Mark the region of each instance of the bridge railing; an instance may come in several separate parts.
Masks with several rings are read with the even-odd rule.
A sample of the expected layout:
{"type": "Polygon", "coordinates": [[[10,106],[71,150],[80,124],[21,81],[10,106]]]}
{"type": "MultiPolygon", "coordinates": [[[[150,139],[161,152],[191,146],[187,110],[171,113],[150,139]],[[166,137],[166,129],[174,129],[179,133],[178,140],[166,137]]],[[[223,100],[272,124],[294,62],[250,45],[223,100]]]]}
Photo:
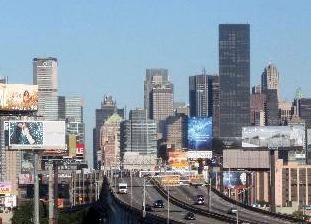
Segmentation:
{"type": "Polygon", "coordinates": [[[228,197],[217,190],[218,189],[212,188],[212,191],[217,195],[226,201],[232,204],[234,204],[244,208],[248,210],[253,211],[257,213],[259,213],[270,216],[285,220],[293,222],[297,222],[299,223],[304,221],[290,215],[275,213],[257,208],[247,205],[235,200],[228,197]]]}

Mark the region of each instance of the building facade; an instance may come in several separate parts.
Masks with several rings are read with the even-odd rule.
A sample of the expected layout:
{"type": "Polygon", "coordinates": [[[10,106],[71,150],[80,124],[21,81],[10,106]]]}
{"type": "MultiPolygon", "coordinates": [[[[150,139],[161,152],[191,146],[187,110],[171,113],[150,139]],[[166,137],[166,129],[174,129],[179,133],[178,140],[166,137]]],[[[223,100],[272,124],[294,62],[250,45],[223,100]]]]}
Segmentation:
{"type": "Polygon", "coordinates": [[[277,96],[279,101],[280,99],[279,74],[279,73],[276,66],[273,64],[269,63],[264,69],[264,70],[261,77],[261,82],[262,90],[264,91],[268,89],[273,89],[277,91],[277,96]]]}
{"type": "Polygon", "coordinates": [[[151,69],[146,69],[146,75],[144,83],[144,108],[147,112],[148,116],[149,119],[153,119],[151,117],[151,111],[152,111],[150,107],[150,94],[155,84],[156,85],[160,85],[158,84],[164,85],[169,83],[168,74],[168,70],[166,69],[158,68],[155,68],[151,69]]]}
{"type": "Polygon", "coordinates": [[[58,120],[58,62],[56,58],[49,57],[47,58],[33,58],[33,84],[38,86],[38,115],[43,117],[46,120],[58,120]]]}
{"type": "Polygon", "coordinates": [[[252,126],[264,126],[265,124],[265,113],[266,95],[260,92],[262,91],[257,87],[258,88],[254,87],[252,89],[252,93],[250,96],[250,122],[252,126]]]}
{"type": "Polygon", "coordinates": [[[215,75],[211,75],[201,74],[202,75],[189,76],[189,94],[190,116],[193,117],[213,117],[213,136],[218,138],[219,134],[219,76],[215,75]]]}
{"type": "Polygon", "coordinates": [[[219,24],[219,74],[220,96],[220,114],[219,118],[220,122],[220,138],[237,138],[241,137],[242,129],[243,126],[248,126],[250,122],[250,28],[249,24],[219,24]]]}
{"type": "Polygon", "coordinates": [[[157,127],[155,121],[147,118],[147,111],[143,109],[136,109],[129,112],[129,120],[123,121],[121,124],[121,150],[123,156],[127,152],[135,152],[141,154],[157,154],[157,127]]]}
{"type": "Polygon", "coordinates": [[[165,139],[166,144],[172,147],[176,149],[180,149],[188,147],[187,146],[187,116],[183,114],[177,114],[173,116],[170,116],[166,119],[164,131],[163,136],[164,141],[165,139]]]}
{"type": "Polygon", "coordinates": [[[101,166],[106,168],[104,169],[108,169],[112,167],[120,167],[120,124],[123,118],[116,113],[115,113],[109,117],[102,126],[100,130],[100,146],[102,153],[102,158],[101,162],[102,162],[101,166]]]}

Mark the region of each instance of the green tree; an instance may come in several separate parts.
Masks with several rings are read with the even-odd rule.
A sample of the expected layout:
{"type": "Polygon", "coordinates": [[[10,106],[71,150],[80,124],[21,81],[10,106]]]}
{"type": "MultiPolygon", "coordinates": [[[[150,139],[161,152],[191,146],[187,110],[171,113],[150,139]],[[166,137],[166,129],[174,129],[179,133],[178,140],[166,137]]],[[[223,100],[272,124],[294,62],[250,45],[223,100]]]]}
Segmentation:
{"type": "MultiPolygon", "coordinates": [[[[33,222],[33,202],[31,201],[29,201],[22,204],[13,211],[12,224],[32,224],[33,222]]],[[[40,204],[40,211],[39,209],[40,215],[40,224],[48,224],[48,213],[46,207],[46,206],[42,201],[40,204]]]]}
{"type": "Polygon", "coordinates": [[[298,211],[294,211],[292,214],[293,216],[299,219],[304,220],[309,220],[310,216],[306,215],[304,215],[302,210],[296,210],[298,211]]]}

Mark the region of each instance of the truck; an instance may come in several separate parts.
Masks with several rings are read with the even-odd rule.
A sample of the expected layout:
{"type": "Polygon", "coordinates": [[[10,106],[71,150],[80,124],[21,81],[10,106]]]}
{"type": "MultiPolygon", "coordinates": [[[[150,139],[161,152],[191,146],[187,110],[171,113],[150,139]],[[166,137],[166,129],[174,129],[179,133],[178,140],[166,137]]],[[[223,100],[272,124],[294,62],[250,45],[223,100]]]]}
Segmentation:
{"type": "Polygon", "coordinates": [[[127,194],[127,183],[119,183],[118,188],[118,193],[121,194],[127,194]]]}

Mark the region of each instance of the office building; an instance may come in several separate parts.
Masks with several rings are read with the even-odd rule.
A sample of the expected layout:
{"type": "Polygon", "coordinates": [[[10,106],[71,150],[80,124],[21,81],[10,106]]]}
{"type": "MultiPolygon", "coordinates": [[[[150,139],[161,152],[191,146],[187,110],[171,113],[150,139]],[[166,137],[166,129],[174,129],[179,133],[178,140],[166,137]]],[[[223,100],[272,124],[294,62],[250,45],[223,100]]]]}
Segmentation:
{"type": "Polygon", "coordinates": [[[240,138],[241,136],[243,126],[249,126],[250,122],[250,28],[249,24],[219,24],[219,74],[220,96],[219,100],[220,102],[220,114],[219,118],[220,124],[220,137],[225,139],[240,138]]]}
{"type": "Polygon", "coordinates": [[[290,120],[291,120],[293,113],[293,107],[291,102],[284,101],[280,101],[282,102],[279,102],[279,108],[280,120],[282,125],[287,125],[290,120]]]}
{"type": "Polygon", "coordinates": [[[174,113],[177,114],[183,114],[187,116],[189,116],[189,105],[185,104],[187,103],[181,102],[174,102],[174,113]]]}
{"type": "Polygon", "coordinates": [[[129,120],[123,121],[121,124],[121,150],[123,155],[127,152],[135,152],[141,154],[157,154],[157,127],[155,121],[147,118],[147,111],[143,109],[136,109],[129,112],[129,120]]]}
{"type": "Polygon", "coordinates": [[[163,136],[163,138],[165,142],[168,146],[171,146],[168,148],[182,149],[187,147],[187,116],[183,114],[175,114],[177,115],[170,116],[166,119],[165,124],[163,136]]]}
{"type": "Polygon", "coordinates": [[[150,95],[152,90],[155,85],[165,85],[169,83],[168,76],[168,71],[167,69],[163,69],[161,68],[157,69],[153,68],[155,69],[146,69],[146,75],[144,83],[144,108],[147,112],[148,116],[148,118],[152,119],[152,115],[150,105],[150,95]]]}
{"type": "Polygon", "coordinates": [[[96,122],[95,125],[96,125],[93,131],[93,166],[95,169],[99,167],[97,163],[98,159],[97,158],[97,153],[100,149],[100,131],[101,127],[108,118],[115,113],[116,113],[123,118],[124,118],[124,109],[118,109],[115,101],[112,96],[105,96],[102,102],[101,103],[101,107],[100,109],[96,109],[96,115],[95,113],[96,118],[96,122]]]}
{"type": "Polygon", "coordinates": [[[279,110],[279,105],[278,101],[277,90],[275,89],[266,89],[264,92],[266,96],[265,113],[265,124],[268,126],[277,126],[281,124],[279,110]]]}
{"type": "Polygon", "coordinates": [[[250,96],[250,122],[252,126],[264,126],[265,124],[265,110],[266,98],[265,94],[261,93],[261,87],[255,86],[252,89],[252,93],[250,96]]]}
{"type": "Polygon", "coordinates": [[[101,127],[100,132],[100,147],[102,154],[102,162],[101,166],[105,167],[105,169],[107,169],[113,167],[115,168],[120,167],[120,124],[123,119],[123,118],[116,113],[115,113],[109,117],[104,123],[101,127]]]}
{"type": "Polygon", "coordinates": [[[296,103],[298,108],[298,113],[299,117],[303,119],[305,121],[307,129],[311,127],[311,98],[299,98],[301,99],[296,99],[296,103]]]}
{"type": "Polygon", "coordinates": [[[204,74],[192,76],[189,77],[189,94],[190,116],[193,117],[213,117],[213,136],[218,138],[219,134],[219,76],[215,75],[208,75],[204,74]]]}
{"type": "Polygon", "coordinates": [[[279,73],[276,66],[273,64],[269,63],[264,69],[264,70],[261,77],[261,81],[262,91],[264,91],[270,89],[275,89],[277,92],[277,96],[279,101],[280,99],[279,80],[279,73]]]}
{"type": "Polygon", "coordinates": [[[174,89],[172,84],[167,84],[163,85],[161,84],[153,87],[150,94],[150,101],[151,119],[155,120],[157,122],[158,126],[158,132],[162,133],[163,129],[163,123],[167,117],[168,117],[174,114],[174,89]]]}
{"type": "Polygon", "coordinates": [[[46,120],[58,120],[58,82],[57,84],[58,78],[58,62],[56,58],[49,57],[47,58],[33,58],[33,84],[38,86],[38,115],[43,117],[46,120]]]}

